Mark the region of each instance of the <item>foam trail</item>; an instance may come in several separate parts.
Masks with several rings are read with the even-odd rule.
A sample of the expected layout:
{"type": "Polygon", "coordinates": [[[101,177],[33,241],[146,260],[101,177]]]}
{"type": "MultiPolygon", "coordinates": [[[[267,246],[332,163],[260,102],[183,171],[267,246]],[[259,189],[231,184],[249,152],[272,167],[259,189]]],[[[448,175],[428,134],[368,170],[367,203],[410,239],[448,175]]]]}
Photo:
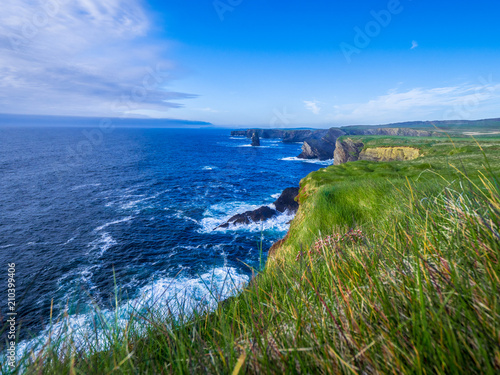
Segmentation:
{"type": "Polygon", "coordinates": [[[333,159],[325,160],[324,161],[317,159],[303,159],[296,157],[285,157],[278,160],[285,161],[299,161],[307,163],[311,163],[321,165],[327,165],[325,166],[333,165],[334,161],[333,159]]]}
{"type": "Polygon", "coordinates": [[[133,219],[133,217],[129,216],[122,219],[110,222],[96,228],[94,231],[98,232],[108,227],[109,226],[125,222],[127,222],[133,219]]]}
{"type": "MultiPolygon", "coordinates": [[[[195,311],[202,313],[212,311],[220,301],[236,294],[249,280],[249,276],[239,273],[234,267],[218,267],[195,278],[180,277],[174,278],[162,278],[141,288],[138,297],[128,301],[114,310],[103,310],[96,314],[96,310],[78,315],[71,315],[57,322],[32,339],[23,341],[17,345],[17,354],[19,360],[28,353],[32,352],[36,353],[40,350],[49,342],[59,339],[63,339],[62,344],[72,341],[74,350],[85,350],[92,347],[100,351],[108,349],[111,343],[108,338],[110,329],[124,329],[131,322],[131,317],[152,312],[171,315],[175,318],[182,316],[188,318],[195,311]],[[69,336],[73,340],[68,340],[69,336]]],[[[141,333],[145,332],[144,321],[136,318],[134,328],[141,333]]],[[[64,353],[64,348],[60,348],[60,354],[64,353]]]]}

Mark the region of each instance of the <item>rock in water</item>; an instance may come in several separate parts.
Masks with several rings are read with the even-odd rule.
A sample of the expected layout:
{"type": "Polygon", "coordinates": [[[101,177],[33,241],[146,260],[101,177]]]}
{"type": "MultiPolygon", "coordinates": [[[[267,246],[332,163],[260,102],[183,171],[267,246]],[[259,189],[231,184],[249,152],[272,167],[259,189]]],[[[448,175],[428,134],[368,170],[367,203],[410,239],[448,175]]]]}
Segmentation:
{"type": "Polygon", "coordinates": [[[249,224],[253,222],[260,222],[265,221],[277,215],[277,212],[269,207],[263,206],[256,210],[252,211],[248,211],[242,214],[238,214],[232,217],[225,223],[216,228],[227,228],[231,225],[242,224],[249,224]]]}
{"type": "Polygon", "coordinates": [[[258,146],[260,146],[260,141],[259,136],[255,131],[252,136],[251,142],[252,141],[251,145],[255,147],[258,146]]]}
{"type": "Polygon", "coordinates": [[[282,213],[286,211],[292,212],[296,212],[299,208],[299,204],[295,200],[295,199],[299,193],[299,188],[294,187],[285,189],[281,195],[274,203],[276,210],[282,213]]]}
{"type": "Polygon", "coordinates": [[[279,198],[273,203],[277,210],[275,210],[267,206],[263,206],[255,210],[242,213],[233,216],[225,223],[214,229],[223,228],[227,228],[231,225],[244,224],[248,224],[265,221],[285,212],[293,213],[297,212],[299,205],[295,200],[299,192],[299,188],[294,187],[285,189],[279,198]]]}

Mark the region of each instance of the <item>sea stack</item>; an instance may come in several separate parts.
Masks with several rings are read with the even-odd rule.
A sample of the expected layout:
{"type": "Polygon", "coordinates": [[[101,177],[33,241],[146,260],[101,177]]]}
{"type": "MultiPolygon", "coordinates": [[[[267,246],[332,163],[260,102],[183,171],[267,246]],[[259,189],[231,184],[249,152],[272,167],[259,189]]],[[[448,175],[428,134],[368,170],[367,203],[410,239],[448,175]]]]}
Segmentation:
{"type": "Polygon", "coordinates": [[[254,132],[252,136],[251,141],[252,141],[251,146],[255,147],[260,146],[260,139],[258,134],[256,133],[258,132],[254,132]]]}

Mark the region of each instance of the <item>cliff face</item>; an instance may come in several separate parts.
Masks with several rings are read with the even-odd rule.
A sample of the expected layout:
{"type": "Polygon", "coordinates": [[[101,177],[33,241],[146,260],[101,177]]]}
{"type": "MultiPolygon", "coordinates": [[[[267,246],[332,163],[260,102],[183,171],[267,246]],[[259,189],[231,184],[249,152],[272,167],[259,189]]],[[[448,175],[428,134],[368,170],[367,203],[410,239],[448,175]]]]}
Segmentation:
{"type": "Polygon", "coordinates": [[[320,140],[311,139],[303,142],[302,151],[298,158],[305,159],[312,159],[327,160],[332,158],[334,151],[335,147],[329,143],[324,142],[320,140]]]}
{"type": "Polygon", "coordinates": [[[361,141],[354,141],[348,138],[343,141],[336,140],[336,146],[334,154],[334,165],[338,165],[346,163],[351,161],[355,161],[359,159],[359,155],[363,149],[364,145],[361,141]]]}
{"type": "Polygon", "coordinates": [[[339,165],[347,162],[360,160],[375,161],[397,161],[412,160],[417,158],[420,156],[420,152],[417,148],[407,147],[376,147],[363,149],[365,145],[360,141],[354,141],[349,138],[342,141],[337,141],[334,156],[334,164],[339,165]]]}
{"type": "Polygon", "coordinates": [[[420,153],[418,149],[410,147],[379,147],[375,148],[369,148],[362,151],[359,156],[359,160],[378,161],[398,161],[413,160],[419,157],[420,153]]]}
{"type": "Polygon", "coordinates": [[[336,147],[336,142],[339,137],[345,134],[343,131],[337,128],[330,128],[321,139],[309,139],[304,142],[302,149],[302,153],[297,157],[304,159],[315,159],[326,160],[330,159],[334,156],[334,152],[336,147]]]}

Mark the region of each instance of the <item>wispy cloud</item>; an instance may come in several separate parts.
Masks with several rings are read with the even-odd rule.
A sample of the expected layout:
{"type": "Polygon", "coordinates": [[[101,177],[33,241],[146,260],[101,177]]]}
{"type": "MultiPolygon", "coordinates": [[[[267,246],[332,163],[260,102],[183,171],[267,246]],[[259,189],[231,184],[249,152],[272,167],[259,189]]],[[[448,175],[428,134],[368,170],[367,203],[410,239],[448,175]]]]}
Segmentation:
{"type": "Polygon", "coordinates": [[[219,111],[211,108],[209,107],[205,107],[207,108],[194,108],[194,110],[198,111],[214,113],[219,113],[219,111]]]}
{"type": "Polygon", "coordinates": [[[139,110],[149,110],[164,111],[182,106],[178,101],[194,96],[188,94],[175,92],[165,89],[177,76],[175,64],[168,59],[168,47],[167,43],[158,43],[148,37],[153,26],[140,0],[47,0],[11,0],[2,5],[0,16],[0,112],[46,114],[116,116],[139,110]]]}
{"type": "Polygon", "coordinates": [[[479,84],[467,84],[454,86],[434,88],[416,88],[402,92],[397,89],[392,89],[387,93],[367,102],[338,105],[334,107],[335,113],[328,115],[328,119],[344,123],[378,123],[415,120],[435,119],[433,120],[448,119],[472,118],[478,113],[484,114],[491,110],[492,115],[500,98],[500,84],[485,81],[479,84]]]}
{"type": "Polygon", "coordinates": [[[316,101],[304,101],[306,108],[314,114],[318,116],[321,110],[321,109],[316,101]]]}
{"type": "Polygon", "coordinates": [[[413,40],[412,43],[411,50],[416,49],[418,46],[419,48],[419,45],[417,41],[413,40]]]}

